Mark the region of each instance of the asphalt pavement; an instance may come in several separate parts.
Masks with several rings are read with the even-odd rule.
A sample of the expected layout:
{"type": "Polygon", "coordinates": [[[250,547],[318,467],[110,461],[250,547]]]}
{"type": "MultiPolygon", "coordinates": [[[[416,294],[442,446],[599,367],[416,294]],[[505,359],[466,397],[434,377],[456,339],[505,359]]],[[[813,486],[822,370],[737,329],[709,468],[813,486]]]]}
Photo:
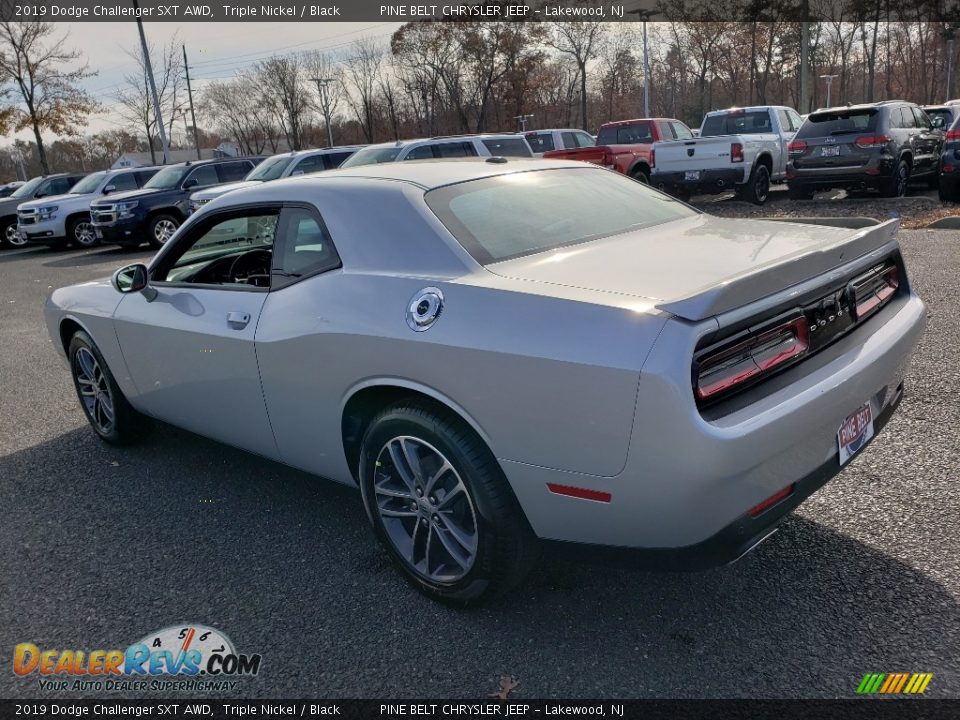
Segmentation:
{"type": "Polygon", "coordinates": [[[487,697],[505,674],[520,682],[510,697],[851,697],[866,672],[931,672],[927,696],[960,698],[960,348],[960,232],[905,231],[901,237],[913,281],[928,304],[931,320],[906,382],[906,398],[894,419],[866,452],[786,521],[778,534],[734,566],[696,573],[647,573],[546,559],[518,591],[492,606],[463,611],[432,603],[406,585],[371,538],[357,492],[163,425],[141,446],[119,449],[101,443],[86,425],[65,366],[52,349],[42,321],[42,304],[53,288],[98,277],[148,254],[100,248],[83,252],[37,249],[0,251],[0,622],[0,697],[76,697],[80,693],[42,695],[35,678],[14,677],[10,663],[14,644],[30,641],[45,648],[122,649],[154,630],[182,623],[202,623],[225,632],[240,652],[262,654],[262,670],[231,693],[242,697],[487,697]]]}

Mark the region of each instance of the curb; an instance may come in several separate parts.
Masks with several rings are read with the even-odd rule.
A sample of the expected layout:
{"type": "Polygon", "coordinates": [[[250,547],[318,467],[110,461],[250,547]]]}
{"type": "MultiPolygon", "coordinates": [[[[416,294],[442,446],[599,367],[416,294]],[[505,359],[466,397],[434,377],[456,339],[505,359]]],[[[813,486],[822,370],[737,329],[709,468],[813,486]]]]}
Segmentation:
{"type": "MultiPolygon", "coordinates": [[[[860,216],[862,217],[779,217],[763,218],[766,220],[807,224],[856,229],[867,227],[880,224],[881,221],[874,218],[860,216]]],[[[960,223],[956,226],[960,230],[960,223]]],[[[960,221],[960,217],[955,219],[960,221]]]]}
{"type": "Polygon", "coordinates": [[[938,219],[927,225],[922,229],[938,230],[960,230],[960,217],[956,216],[951,216],[938,219]]]}

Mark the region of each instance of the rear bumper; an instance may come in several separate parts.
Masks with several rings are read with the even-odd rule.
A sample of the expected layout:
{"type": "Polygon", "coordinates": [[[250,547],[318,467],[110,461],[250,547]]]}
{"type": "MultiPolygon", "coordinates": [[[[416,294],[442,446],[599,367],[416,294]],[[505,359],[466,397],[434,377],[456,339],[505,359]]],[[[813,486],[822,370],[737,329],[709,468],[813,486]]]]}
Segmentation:
{"type": "Polygon", "coordinates": [[[651,184],[657,187],[682,189],[693,194],[707,194],[721,192],[731,189],[734,185],[745,183],[745,172],[743,167],[736,168],[693,171],[691,172],[699,172],[699,179],[688,179],[686,171],[674,172],[659,172],[655,169],[651,175],[651,184]]]}
{"type": "Polygon", "coordinates": [[[876,188],[892,174],[894,169],[894,157],[884,157],[872,160],[864,165],[848,167],[795,168],[791,162],[787,169],[787,181],[789,186],[817,187],[822,189],[839,188],[849,189],[868,188],[876,188]]]}

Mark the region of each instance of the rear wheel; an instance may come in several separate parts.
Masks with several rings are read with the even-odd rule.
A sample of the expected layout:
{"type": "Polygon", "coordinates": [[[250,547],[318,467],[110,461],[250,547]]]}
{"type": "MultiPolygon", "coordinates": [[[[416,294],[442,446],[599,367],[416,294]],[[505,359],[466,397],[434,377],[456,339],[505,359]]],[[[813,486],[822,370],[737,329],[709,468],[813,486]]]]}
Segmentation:
{"type": "Polygon", "coordinates": [[[523,579],[537,559],[538,543],[493,454],[470,427],[448,410],[426,403],[401,403],[385,410],[373,420],[362,441],[359,474],[364,504],[375,534],[407,578],[418,590],[435,599],[466,603],[480,600],[510,589],[523,579]]]}
{"type": "Polygon", "coordinates": [[[95,247],[99,242],[92,224],[89,217],[81,217],[71,220],[67,227],[67,237],[68,241],[76,246],[83,248],[95,247]]]}
{"type": "Polygon", "coordinates": [[[11,218],[0,222],[0,244],[4,244],[13,247],[22,247],[27,245],[27,240],[21,238],[17,230],[17,222],[16,218],[11,218]]]}
{"type": "Polygon", "coordinates": [[[765,164],[758,164],[754,168],[747,183],[738,187],[736,192],[739,199],[746,200],[757,205],[761,205],[765,203],[768,198],[770,189],[770,175],[769,170],[765,164]]]}
{"type": "Polygon", "coordinates": [[[634,169],[631,173],[631,177],[635,180],[644,184],[650,184],[649,174],[641,167],[634,169]]]}
{"type": "Polygon", "coordinates": [[[906,160],[900,160],[897,164],[891,176],[885,180],[881,187],[881,194],[886,197],[901,197],[905,195],[910,176],[910,167],[906,160]]]}
{"type": "Polygon", "coordinates": [[[161,247],[171,238],[178,228],[180,224],[180,220],[174,216],[169,214],[160,214],[153,217],[148,224],[147,238],[150,245],[155,248],[161,247]]]}
{"type": "Polygon", "coordinates": [[[140,439],[148,432],[152,425],[150,420],[132,408],[121,391],[100,352],[88,334],[78,330],[72,337],[68,350],[71,372],[80,404],[90,424],[99,437],[108,442],[120,445],[132,443],[140,439]]]}

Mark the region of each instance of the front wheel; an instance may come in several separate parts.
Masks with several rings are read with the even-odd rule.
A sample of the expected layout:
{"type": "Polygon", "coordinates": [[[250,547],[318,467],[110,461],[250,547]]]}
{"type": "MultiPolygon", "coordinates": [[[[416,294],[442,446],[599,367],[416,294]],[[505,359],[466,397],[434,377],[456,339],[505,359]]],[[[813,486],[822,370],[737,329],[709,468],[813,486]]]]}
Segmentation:
{"type": "Polygon", "coordinates": [[[17,229],[17,219],[13,218],[0,223],[0,244],[5,244],[12,247],[22,247],[26,246],[28,242],[25,237],[21,237],[17,229]]]}
{"type": "Polygon", "coordinates": [[[506,591],[521,581],[537,559],[538,543],[493,454],[471,428],[451,412],[431,404],[401,403],[385,410],[373,420],[363,439],[359,470],[363,501],[375,534],[408,579],[417,589],[434,599],[469,603],[506,591]]]}
{"type": "Polygon", "coordinates": [[[761,205],[765,203],[768,198],[770,189],[770,174],[766,165],[761,164],[755,166],[746,184],[737,188],[737,194],[739,198],[750,202],[757,205],[761,205]]]}
{"type": "Polygon", "coordinates": [[[132,408],[121,391],[100,352],[89,335],[82,331],[78,331],[72,336],[68,351],[71,371],[77,395],[89,423],[100,438],[112,444],[129,444],[142,438],[151,428],[150,420],[132,408]]]}
{"type": "Polygon", "coordinates": [[[96,235],[95,230],[91,222],[89,217],[82,217],[71,220],[67,228],[67,238],[69,242],[81,248],[88,248],[93,247],[99,244],[99,240],[96,235]]]}
{"type": "Polygon", "coordinates": [[[650,179],[648,173],[642,168],[637,168],[631,172],[631,178],[643,184],[650,185],[650,179]]]}
{"type": "Polygon", "coordinates": [[[160,248],[171,238],[178,228],[180,224],[180,220],[173,215],[165,214],[161,214],[152,218],[148,224],[147,238],[151,247],[160,248]]]}

